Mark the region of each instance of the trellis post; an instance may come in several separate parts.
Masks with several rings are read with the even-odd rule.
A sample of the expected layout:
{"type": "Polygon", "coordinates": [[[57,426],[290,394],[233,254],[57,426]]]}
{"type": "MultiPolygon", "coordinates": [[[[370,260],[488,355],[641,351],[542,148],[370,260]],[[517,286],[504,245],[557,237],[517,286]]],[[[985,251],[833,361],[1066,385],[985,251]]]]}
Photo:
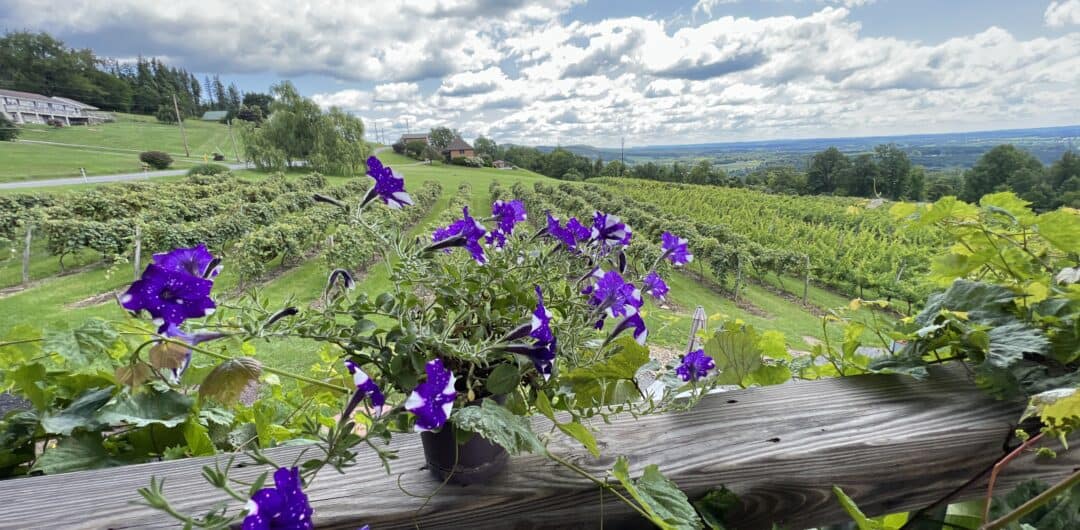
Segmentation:
{"type": "Polygon", "coordinates": [[[804,305],[808,303],[808,291],[810,279],[810,260],[809,255],[804,255],[805,262],[804,275],[804,286],[802,300],[804,305]]]}
{"type": "Polygon", "coordinates": [[[22,282],[24,286],[30,283],[30,261],[31,253],[32,231],[32,224],[27,223],[26,229],[24,251],[23,249],[22,270],[22,282]]]}
{"type": "Polygon", "coordinates": [[[134,245],[133,267],[134,271],[134,277],[138,279],[141,268],[141,238],[142,236],[141,225],[136,224],[135,228],[134,245]]]}

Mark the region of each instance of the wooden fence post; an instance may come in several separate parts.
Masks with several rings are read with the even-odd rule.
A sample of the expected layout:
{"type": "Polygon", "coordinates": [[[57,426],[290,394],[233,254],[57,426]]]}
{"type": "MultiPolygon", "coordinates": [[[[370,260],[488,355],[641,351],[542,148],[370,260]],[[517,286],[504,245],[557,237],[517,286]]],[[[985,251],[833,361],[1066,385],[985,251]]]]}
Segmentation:
{"type": "Polygon", "coordinates": [[[134,241],[134,249],[133,264],[134,276],[137,280],[139,278],[141,267],[141,235],[142,237],[141,225],[137,224],[136,223],[134,241]]]}
{"type": "Polygon", "coordinates": [[[27,285],[30,281],[30,261],[31,253],[32,231],[32,225],[28,223],[26,228],[25,243],[22,262],[22,281],[23,285],[27,285]]]}
{"type": "Polygon", "coordinates": [[[738,299],[741,280],[741,257],[736,254],[736,278],[734,288],[734,300],[737,301],[738,299]]]}
{"type": "Polygon", "coordinates": [[[802,297],[804,305],[808,303],[808,291],[810,279],[810,259],[808,255],[804,255],[805,260],[804,283],[803,297],[802,297]]]}

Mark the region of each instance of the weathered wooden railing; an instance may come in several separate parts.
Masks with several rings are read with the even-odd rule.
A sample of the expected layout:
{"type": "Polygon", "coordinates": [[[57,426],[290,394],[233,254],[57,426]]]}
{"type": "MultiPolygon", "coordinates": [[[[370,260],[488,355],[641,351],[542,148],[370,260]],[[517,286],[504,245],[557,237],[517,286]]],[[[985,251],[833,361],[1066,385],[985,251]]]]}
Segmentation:
{"type": "MultiPolygon", "coordinates": [[[[1022,409],[1022,404],[996,401],[973,388],[962,371],[937,370],[930,380],[921,382],[901,376],[871,376],[798,383],[711,395],[689,413],[620,419],[599,428],[603,459],[594,459],[569,443],[553,442],[555,451],[599,475],[621,454],[629,457],[635,477],[646,463],[656,463],[693,498],[723,484],[740,495],[743,505],[733,521],[737,528],[768,528],[773,521],[792,529],[844,520],[844,515],[829,489],[839,484],[869,513],[897,512],[923,507],[956,488],[1001,457],[1005,441],[1022,409]]],[[[515,457],[505,475],[484,486],[444,487],[428,501],[420,497],[432,494],[439,486],[424,469],[423,453],[416,435],[400,435],[392,442],[400,457],[388,477],[374,458],[367,458],[343,475],[326,472],[309,490],[319,527],[354,529],[364,523],[376,528],[597,528],[603,517],[607,528],[647,527],[628,509],[580,477],[542,457],[515,457]]],[[[200,468],[213,459],[201,458],[0,482],[0,528],[152,528],[170,526],[172,521],[137,503],[136,489],[147,485],[152,474],[165,479],[165,491],[178,507],[195,512],[209,508],[218,495],[201,479],[200,468]]],[[[1052,481],[1080,466],[1080,459],[1069,451],[1053,461],[1028,455],[1012,463],[998,480],[1002,489],[1032,477],[1052,481]]],[[[291,462],[302,449],[293,447],[268,451],[279,462],[291,462]]],[[[978,498],[986,488],[984,479],[957,495],[956,500],[978,498]]],[[[240,469],[238,477],[251,478],[258,468],[240,469]]]]}

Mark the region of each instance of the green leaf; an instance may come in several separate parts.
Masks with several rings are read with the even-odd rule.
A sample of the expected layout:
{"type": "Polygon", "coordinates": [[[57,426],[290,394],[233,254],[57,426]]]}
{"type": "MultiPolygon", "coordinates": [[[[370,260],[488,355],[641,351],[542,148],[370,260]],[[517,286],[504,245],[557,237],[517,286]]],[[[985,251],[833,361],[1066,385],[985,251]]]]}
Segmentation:
{"type": "Polygon", "coordinates": [[[554,410],[549,399],[545,392],[539,391],[536,398],[535,405],[538,411],[546,417],[554,421],[555,417],[554,410]]]}
{"type": "Polygon", "coordinates": [[[31,402],[37,410],[42,411],[49,409],[53,400],[53,391],[46,384],[46,369],[41,363],[33,363],[20,366],[14,370],[9,371],[4,374],[5,380],[10,381],[21,395],[31,402]]]}
{"type": "Polygon", "coordinates": [[[183,434],[189,450],[190,456],[207,456],[216,454],[216,449],[211,439],[207,428],[197,421],[197,418],[192,417],[188,419],[184,426],[183,434]]]}
{"type": "Polygon", "coordinates": [[[578,441],[595,457],[600,456],[598,445],[594,436],[585,426],[578,422],[570,422],[568,423],[556,423],[557,427],[564,433],[578,441]]]}
{"type": "Polygon", "coordinates": [[[762,386],[778,385],[791,380],[792,374],[788,367],[780,365],[762,365],[747,376],[744,382],[749,386],[754,384],[762,386]]]}
{"type": "Polygon", "coordinates": [[[1039,234],[1061,251],[1068,253],[1080,253],[1080,214],[1062,209],[1058,209],[1038,216],[1037,222],[1039,234]]]}
{"type": "Polygon", "coordinates": [[[1008,368],[1023,358],[1024,353],[1044,353],[1049,345],[1049,341],[1041,331],[1017,320],[1010,323],[996,326],[987,332],[989,339],[989,350],[986,361],[999,368],[1008,368]]]}
{"type": "Polygon", "coordinates": [[[34,464],[33,471],[39,471],[45,474],[54,474],[82,470],[102,468],[118,464],[110,456],[103,445],[101,434],[97,432],[78,432],[72,436],[63,438],[53,447],[48,448],[34,464]]]}
{"type": "Polygon", "coordinates": [[[95,389],[82,394],[66,408],[58,414],[46,413],[42,419],[42,426],[47,433],[69,436],[76,429],[96,430],[101,424],[96,417],[99,409],[107,403],[112,397],[112,389],[95,389]]]}
{"type": "Polygon", "coordinates": [[[693,505],[702,519],[706,526],[713,530],[727,530],[724,521],[728,513],[739,506],[739,501],[737,496],[725,487],[721,486],[720,489],[714,489],[710,490],[700,499],[693,501],[693,505]]]}
{"type": "Polygon", "coordinates": [[[689,530],[702,528],[701,522],[686,496],[675,484],[662,475],[656,465],[649,465],[644,468],[643,475],[637,479],[630,479],[628,459],[619,456],[612,471],[614,476],[647,514],[650,520],[662,530],[689,530]]]}
{"type": "Polygon", "coordinates": [[[262,372],[260,363],[255,359],[248,357],[241,357],[223,361],[206,376],[199,389],[200,398],[213,398],[223,403],[232,403],[238,400],[240,395],[247,385],[254,381],[257,381],[262,372]]]}
{"type": "Polygon", "coordinates": [[[614,353],[595,364],[574,369],[563,375],[562,379],[571,385],[575,398],[575,403],[581,407],[619,404],[638,399],[642,396],[634,379],[638,370],[649,361],[649,350],[639,344],[630,337],[623,337],[612,342],[614,353]]]}
{"type": "Polygon", "coordinates": [[[150,365],[140,361],[133,364],[128,364],[117,368],[114,374],[117,381],[123,385],[133,388],[138,387],[153,377],[153,371],[150,365]]]}
{"type": "Polygon", "coordinates": [[[718,384],[749,386],[746,380],[748,376],[762,365],[761,352],[758,348],[758,337],[756,332],[752,327],[731,322],[726,322],[705,345],[704,349],[706,354],[713,358],[719,372],[717,379],[718,384]]]}
{"type": "Polygon", "coordinates": [[[541,453],[546,450],[539,438],[532,430],[528,419],[516,415],[489,399],[483,401],[480,406],[466,406],[455,411],[451,419],[453,424],[462,429],[476,433],[491,442],[501,446],[513,455],[524,453],[541,453]]]}
{"type": "Polygon", "coordinates": [[[514,390],[520,382],[520,375],[516,365],[508,364],[499,364],[488,377],[486,383],[486,387],[488,391],[495,395],[506,394],[514,390]]]}
{"type": "Polygon", "coordinates": [[[108,352],[119,337],[118,333],[109,326],[105,321],[98,319],[90,319],[83,322],[79,327],[69,330],[54,330],[46,332],[43,347],[44,351],[59,355],[71,366],[75,368],[84,368],[102,364],[101,360],[108,359],[108,352]]]}
{"type": "Polygon", "coordinates": [[[838,499],[841,505],[845,511],[852,519],[860,530],[886,530],[881,524],[865,516],[852,499],[846,495],[840,487],[834,485],[832,489],[834,494],[838,499]]]}
{"type": "Polygon", "coordinates": [[[1021,419],[1037,415],[1045,426],[1056,435],[1067,435],[1080,426],[1080,391],[1075,388],[1062,388],[1042,392],[1030,398],[1028,407],[1021,419]]]}
{"type": "Polygon", "coordinates": [[[175,427],[184,422],[193,404],[193,399],[171,390],[163,393],[154,391],[142,392],[133,396],[129,393],[120,394],[114,402],[101,409],[98,417],[100,421],[110,424],[127,424],[139,427],[157,424],[167,427],[175,427]]]}

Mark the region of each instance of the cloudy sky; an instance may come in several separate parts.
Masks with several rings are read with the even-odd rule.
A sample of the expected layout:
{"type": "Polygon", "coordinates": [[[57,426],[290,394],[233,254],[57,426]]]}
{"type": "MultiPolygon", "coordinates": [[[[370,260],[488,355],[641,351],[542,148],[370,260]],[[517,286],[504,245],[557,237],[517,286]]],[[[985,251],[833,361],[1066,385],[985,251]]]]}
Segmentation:
{"type": "Polygon", "coordinates": [[[265,91],[273,81],[286,77],[323,106],[338,105],[378,125],[390,137],[443,124],[460,129],[468,139],[483,134],[502,142],[615,146],[624,135],[628,145],[700,143],[714,141],[938,132],[1080,124],[1080,0],[461,0],[0,0],[0,28],[47,30],[71,44],[114,57],[155,56],[198,73],[218,73],[247,90],[265,91]]]}

